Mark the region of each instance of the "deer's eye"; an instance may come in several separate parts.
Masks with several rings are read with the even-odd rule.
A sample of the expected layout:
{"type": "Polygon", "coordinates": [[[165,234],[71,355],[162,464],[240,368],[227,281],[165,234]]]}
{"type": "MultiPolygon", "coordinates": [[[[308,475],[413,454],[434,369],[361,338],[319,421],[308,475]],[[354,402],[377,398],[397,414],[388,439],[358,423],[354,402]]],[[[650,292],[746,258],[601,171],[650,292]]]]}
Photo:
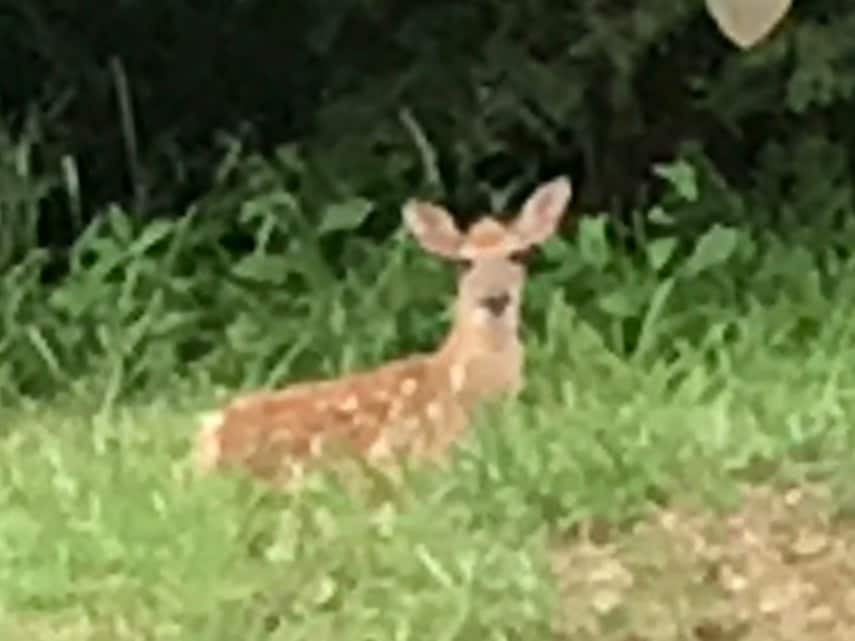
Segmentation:
{"type": "Polygon", "coordinates": [[[527,250],[521,250],[514,252],[509,255],[509,260],[515,263],[522,265],[526,264],[528,262],[531,255],[531,251],[526,249],[527,250]]]}
{"type": "Polygon", "coordinates": [[[472,266],[474,262],[470,259],[459,259],[454,262],[460,271],[468,271],[472,266]]]}

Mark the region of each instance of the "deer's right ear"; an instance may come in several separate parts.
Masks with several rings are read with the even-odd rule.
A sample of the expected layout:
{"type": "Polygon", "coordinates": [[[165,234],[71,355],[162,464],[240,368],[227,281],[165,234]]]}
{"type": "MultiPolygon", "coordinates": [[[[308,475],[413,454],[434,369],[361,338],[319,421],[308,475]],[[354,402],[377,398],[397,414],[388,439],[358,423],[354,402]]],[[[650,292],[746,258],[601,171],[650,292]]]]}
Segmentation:
{"type": "Polygon", "coordinates": [[[418,241],[426,250],[444,257],[453,259],[458,257],[464,238],[449,212],[440,206],[420,201],[412,200],[404,205],[403,214],[406,225],[418,241]]]}

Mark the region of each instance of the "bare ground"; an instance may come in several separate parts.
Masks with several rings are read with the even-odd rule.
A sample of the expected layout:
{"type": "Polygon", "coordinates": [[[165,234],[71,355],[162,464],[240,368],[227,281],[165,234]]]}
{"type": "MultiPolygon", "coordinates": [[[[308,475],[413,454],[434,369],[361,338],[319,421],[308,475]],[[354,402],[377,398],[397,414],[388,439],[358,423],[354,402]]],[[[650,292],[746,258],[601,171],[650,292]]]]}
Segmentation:
{"type": "Polygon", "coordinates": [[[602,544],[584,540],[560,545],[553,558],[562,593],[561,629],[564,639],[610,641],[846,641],[855,640],[855,524],[834,520],[827,491],[820,488],[805,488],[779,492],[766,488],[748,488],[738,508],[722,514],[681,505],[661,510],[635,528],[602,544]]]}

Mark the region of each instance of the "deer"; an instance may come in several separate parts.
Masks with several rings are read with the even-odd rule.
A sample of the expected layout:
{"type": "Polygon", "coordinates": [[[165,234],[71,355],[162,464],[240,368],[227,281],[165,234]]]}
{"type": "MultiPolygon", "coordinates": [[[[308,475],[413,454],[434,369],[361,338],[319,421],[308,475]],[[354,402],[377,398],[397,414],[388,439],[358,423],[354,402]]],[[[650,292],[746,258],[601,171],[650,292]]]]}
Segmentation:
{"type": "Polygon", "coordinates": [[[413,354],[336,378],[298,382],[273,390],[254,391],[237,395],[217,411],[203,414],[194,447],[195,468],[202,476],[218,469],[238,468],[259,479],[288,484],[302,477],[308,465],[321,461],[327,453],[346,451],[374,467],[409,458],[441,461],[467,429],[478,406],[500,397],[517,397],[524,385],[524,348],[520,338],[521,306],[527,271],[526,260],[533,250],[556,232],[572,195],[571,181],[564,175],[539,184],[528,196],[514,220],[502,222],[497,214],[483,215],[462,232],[449,211],[438,204],[411,198],[402,206],[403,222],[425,252],[460,266],[451,324],[442,342],[431,352],[413,354]]]}

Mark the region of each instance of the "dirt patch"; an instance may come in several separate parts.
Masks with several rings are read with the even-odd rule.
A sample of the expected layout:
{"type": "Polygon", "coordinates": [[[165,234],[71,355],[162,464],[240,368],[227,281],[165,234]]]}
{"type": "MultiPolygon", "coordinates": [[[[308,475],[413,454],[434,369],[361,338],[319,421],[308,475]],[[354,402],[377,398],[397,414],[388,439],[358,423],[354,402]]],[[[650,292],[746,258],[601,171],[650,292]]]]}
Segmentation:
{"type": "Polygon", "coordinates": [[[852,641],[855,637],[855,524],[834,521],[828,495],[823,489],[811,488],[777,492],[767,488],[748,488],[738,509],[722,515],[682,506],[661,510],[628,533],[602,544],[584,540],[562,545],[553,559],[562,592],[561,630],[567,639],[607,641],[852,641]]]}

